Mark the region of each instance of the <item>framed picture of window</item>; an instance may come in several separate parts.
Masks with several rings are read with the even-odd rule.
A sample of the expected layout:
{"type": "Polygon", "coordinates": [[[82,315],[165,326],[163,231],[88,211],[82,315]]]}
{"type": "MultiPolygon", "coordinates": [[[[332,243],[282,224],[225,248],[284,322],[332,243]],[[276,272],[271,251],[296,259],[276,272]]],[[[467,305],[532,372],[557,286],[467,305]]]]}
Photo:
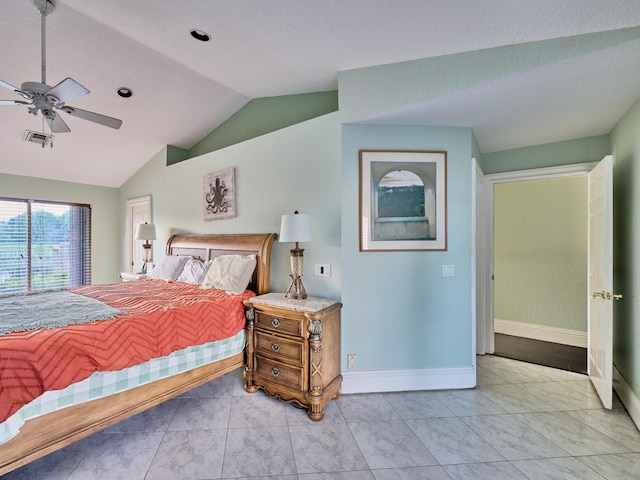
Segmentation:
{"type": "Polygon", "coordinates": [[[360,251],[417,251],[422,250],[447,251],[447,151],[414,151],[360,150],[360,251]]]}

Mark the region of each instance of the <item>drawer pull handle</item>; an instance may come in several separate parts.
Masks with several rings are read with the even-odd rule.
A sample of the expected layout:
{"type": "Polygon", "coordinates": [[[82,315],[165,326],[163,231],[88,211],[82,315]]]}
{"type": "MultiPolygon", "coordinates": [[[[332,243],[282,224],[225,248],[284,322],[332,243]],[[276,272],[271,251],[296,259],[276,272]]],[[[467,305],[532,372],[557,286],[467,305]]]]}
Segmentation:
{"type": "Polygon", "coordinates": [[[273,343],[271,347],[274,352],[279,352],[280,348],[279,344],[277,343],[273,343]]]}
{"type": "Polygon", "coordinates": [[[278,328],[280,326],[280,322],[279,319],[275,318],[273,318],[271,323],[274,328],[278,328]]]}
{"type": "Polygon", "coordinates": [[[279,375],[279,369],[275,367],[273,367],[271,371],[271,372],[274,377],[278,377],[279,375]]]}

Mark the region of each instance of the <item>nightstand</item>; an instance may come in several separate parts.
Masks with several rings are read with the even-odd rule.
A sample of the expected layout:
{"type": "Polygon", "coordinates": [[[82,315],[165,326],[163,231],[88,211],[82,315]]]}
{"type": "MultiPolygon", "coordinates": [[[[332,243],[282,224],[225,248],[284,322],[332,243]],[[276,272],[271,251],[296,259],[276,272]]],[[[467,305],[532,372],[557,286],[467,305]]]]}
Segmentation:
{"type": "Polygon", "coordinates": [[[147,278],[148,275],[144,273],[120,272],[119,277],[122,282],[126,282],[138,280],[147,278]]]}
{"type": "Polygon", "coordinates": [[[245,391],[252,393],[261,389],[271,396],[288,403],[294,403],[306,409],[311,420],[321,420],[324,416],[324,407],[328,401],[339,396],[342,380],[340,369],[340,312],[342,304],[330,299],[315,297],[299,300],[286,298],[283,293],[270,293],[254,297],[244,302],[247,309],[247,335],[245,381],[245,391]]]}

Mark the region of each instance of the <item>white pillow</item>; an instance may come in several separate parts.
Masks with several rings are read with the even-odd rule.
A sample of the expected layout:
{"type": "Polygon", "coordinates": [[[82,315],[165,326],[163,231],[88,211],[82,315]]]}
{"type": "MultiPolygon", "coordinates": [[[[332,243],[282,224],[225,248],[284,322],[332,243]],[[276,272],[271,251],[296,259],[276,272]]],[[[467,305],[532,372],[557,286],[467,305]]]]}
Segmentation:
{"type": "Polygon", "coordinates": [[[217,289],[226,291],[229,295],[238,295],[243,293],[247,287],[251,279],[256,266],[256,255],[225,255],[215,258],[201,286],[202,289],[217,289]]]}
{"type": "Polygon", "coordinates": [[[203,262],[197,258],[189,258],[185,264],[182,271],[176,280],[176,281],[200,285],[204,279],[208,270],[213,262],[211,261],[203,262]]]}
{"type": "Polygon", "coordinates": [[[184,264],[192,257],[186,256],[174,256],[166,255],[155,266],[149,275],[149,278],[158,279],[168,281],[175,281],[182,271],[184,264]]]}

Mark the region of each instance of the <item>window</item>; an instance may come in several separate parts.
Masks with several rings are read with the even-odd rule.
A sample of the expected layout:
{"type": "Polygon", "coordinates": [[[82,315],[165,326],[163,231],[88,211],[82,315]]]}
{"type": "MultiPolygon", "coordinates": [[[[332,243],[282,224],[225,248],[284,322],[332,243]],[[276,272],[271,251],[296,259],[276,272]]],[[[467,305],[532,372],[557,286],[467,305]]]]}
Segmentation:
{"type": "Polygon", "coordinates": [[[67,288],[90,284],[91,280],[91,207],[86,205],[15,199],[0,198],[0,293],[10,293],[67,288]]]}

